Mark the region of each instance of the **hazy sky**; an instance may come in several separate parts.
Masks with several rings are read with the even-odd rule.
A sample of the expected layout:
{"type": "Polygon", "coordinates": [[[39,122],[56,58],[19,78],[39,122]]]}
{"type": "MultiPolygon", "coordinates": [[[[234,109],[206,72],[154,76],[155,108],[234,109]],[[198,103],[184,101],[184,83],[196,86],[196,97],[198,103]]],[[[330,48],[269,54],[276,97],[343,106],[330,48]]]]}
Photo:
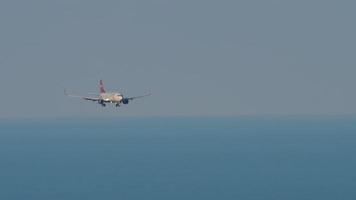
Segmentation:
{"type": "Polygon", "coordinates": [[[127,0],[121,1],[63,0],[59,1],[37,0],[27,1],[1,0],[0,5],[0,88],[1,92],[0,117],[112,116],[137,115],[226,115],[253,114],[337,114],[356,113],[356,36],[355,13],[356,1],[336,0],[301,0],[297,1],[281,0],[213,0],[127,0]],[[95,103],[82,101],[78,99],[69,99],[63,95],[63,89],[82,94],[89,92],[97,92],[98,79],[104,79],[108,90],[118,90],[129,96],[152,92],[154,96],[133,102],[127,106],[117,109],[110,106],[104,109],[95,103]]]}

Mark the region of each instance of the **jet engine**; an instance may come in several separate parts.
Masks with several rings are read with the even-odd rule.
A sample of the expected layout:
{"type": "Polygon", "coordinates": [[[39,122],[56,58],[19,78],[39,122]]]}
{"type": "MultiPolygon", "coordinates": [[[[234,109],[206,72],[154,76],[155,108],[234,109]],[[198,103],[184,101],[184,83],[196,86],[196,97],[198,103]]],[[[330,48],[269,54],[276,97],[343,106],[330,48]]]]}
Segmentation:
{"type": "Polygon", "coordinates": [[[124,104],[128,104],[129,103],[129,99],[128,98],[124,98],[123,100],[122,98],[122,103],[124,104]]]}

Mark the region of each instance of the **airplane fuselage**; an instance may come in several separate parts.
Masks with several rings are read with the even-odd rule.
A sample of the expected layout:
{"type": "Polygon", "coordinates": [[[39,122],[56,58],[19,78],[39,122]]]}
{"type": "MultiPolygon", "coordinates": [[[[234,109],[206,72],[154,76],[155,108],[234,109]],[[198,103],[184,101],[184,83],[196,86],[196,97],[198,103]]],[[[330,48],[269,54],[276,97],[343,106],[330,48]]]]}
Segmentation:
{"type": "Polygon", "coordinates": [[[108,92],[106,93],[102,93],[100,94],[100,98],[103,102],[114,103],[120,103],[123,99],[123,95],[119,93],[112,93],[108,92]]]}

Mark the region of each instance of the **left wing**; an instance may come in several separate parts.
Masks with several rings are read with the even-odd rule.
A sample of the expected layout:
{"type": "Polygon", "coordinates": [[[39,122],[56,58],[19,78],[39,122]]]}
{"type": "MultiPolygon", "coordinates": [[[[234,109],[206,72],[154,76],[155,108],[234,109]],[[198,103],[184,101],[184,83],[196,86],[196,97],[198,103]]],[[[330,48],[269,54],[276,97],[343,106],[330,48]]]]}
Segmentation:
{"type": "Polygon", "coordinates": [[[128,100],[132,100],[140,98],[146,97],[151,95],[151,93],[148,94],[139,96],[131,97],[127,98],[128,100]]]}

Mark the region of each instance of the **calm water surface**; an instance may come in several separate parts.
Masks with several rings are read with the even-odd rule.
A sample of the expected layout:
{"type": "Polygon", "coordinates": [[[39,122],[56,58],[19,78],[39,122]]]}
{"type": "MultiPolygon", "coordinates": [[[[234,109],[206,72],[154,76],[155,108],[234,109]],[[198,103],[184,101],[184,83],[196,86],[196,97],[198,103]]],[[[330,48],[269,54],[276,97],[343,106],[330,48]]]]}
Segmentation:
{"type": "Polygon", "coordinates": [[[40,200],[116,199],[131,200],[141,199],[164,200],[175,200],[190,199],[194,200],[223,199],[263,200],[270,199],[297,200],[306,199],[315,200],[356,199],[356,118],[347,117],[331,118],[247,118],[182,118],[122,118],[105,120],[81,119],[37,120],[0,120],[0,199],[9,200],[35,199],[40,200]]]}

